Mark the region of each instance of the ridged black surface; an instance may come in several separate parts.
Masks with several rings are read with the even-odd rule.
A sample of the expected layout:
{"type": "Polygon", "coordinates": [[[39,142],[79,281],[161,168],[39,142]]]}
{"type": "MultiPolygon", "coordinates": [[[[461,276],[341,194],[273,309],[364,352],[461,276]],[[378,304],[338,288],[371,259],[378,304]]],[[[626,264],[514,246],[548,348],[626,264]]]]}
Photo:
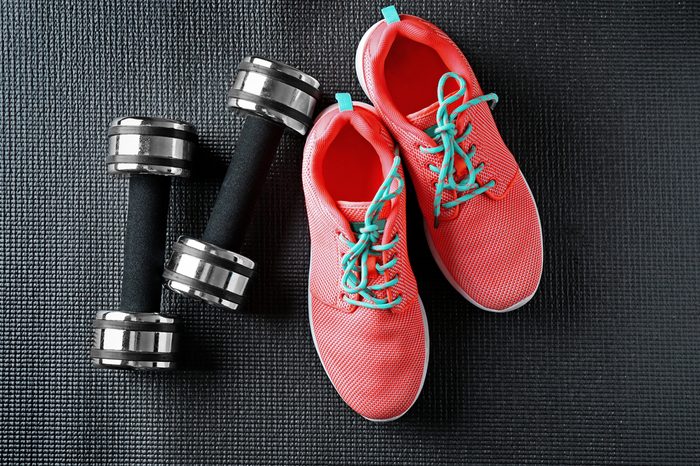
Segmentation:
{"type": "Polygon", "coordinates": [[[0,172],[2,176],[0,260],[0,458],[6,463],[237,463],[241,464],[514,462],[521,463],[699,463],[700,455],[700,6],[695,2],[421,2],[401,2],[398,10],[427,18],[442,27],[464,49],[484,88],[502,97],[494,116],[531,186],[541,212],[545,245],[545,268],[540,290],[528,306],[508,315],[486,315],[461,299],[441,276],[428,253],[415,208],[409,217],[412,258],[431,327],[431,362],[423,395],[406,417],[392,424],[371,424],[352,413],[335,394],[317,358],[307,324],[306,291],[309,242],[300,179],[302,139],[286,133],[259,203],[242,253],[260,262],[259,277],[250,294],[249,314],[223,312],[166,292],[164,308],[187,324],[189,370],[166,375],[94,370],[87,359],[94,311],[118,307],[128,188],[105,174],[106,132],[111,118],[129,114],[179,117],[196,125],[205,153],[192,180],[174,180],[168,245],[180,234],[201,235],[221,180],[223,163],[232,154],[242,120],[226,111],[226,91],[240,58],[255,53],[298,67],[322,81],[326,105],[337,90],[362,98],[353,65],[355,47],[364,31],[379,18],[380,2],[277,1],[273,2],[38,2],[5,0],[0,7],[0,172]]]}

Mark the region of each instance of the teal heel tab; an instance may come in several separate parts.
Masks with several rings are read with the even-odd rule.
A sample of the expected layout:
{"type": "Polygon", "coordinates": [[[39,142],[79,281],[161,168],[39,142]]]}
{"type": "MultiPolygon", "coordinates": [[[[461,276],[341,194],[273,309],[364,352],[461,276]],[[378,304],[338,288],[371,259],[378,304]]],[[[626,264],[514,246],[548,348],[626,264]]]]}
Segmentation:
{"type": "Polygon", "coordinates": [[[350,93],[336,93],[335,96],[337,102],[338,102],[340,112],[347,111],[353,111],[353,105],[350,93]]]}
{"type": "Polygon", "coordinates": [[[387,24],[395,23],[400,21],[400,18],[395,6],[391,4],[390,6],[384,7],[381,12],[387,24]]]}

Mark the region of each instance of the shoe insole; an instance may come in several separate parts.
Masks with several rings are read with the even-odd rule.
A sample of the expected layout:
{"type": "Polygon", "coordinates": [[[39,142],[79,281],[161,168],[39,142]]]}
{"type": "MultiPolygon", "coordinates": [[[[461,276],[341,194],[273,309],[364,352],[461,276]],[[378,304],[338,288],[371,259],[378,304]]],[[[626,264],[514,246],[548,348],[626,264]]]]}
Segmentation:
{"type": "Polygon", "coordinates": [[[385,79],[393,104],[404,116],[423,109],[431,105],[437,101],[437,86],[441,76],[449,70],[435,50],[427,46],[401,36],[396,38],[386,58],[384,67],[385,79]]]}
{"type": "Polygon", "coordinates": [[[384,179],[380,159],[374,147],[352,127],[348,125],[342,129],[328,147],[323,163],[323,175],[327,189],[332,197],[337,201],[366,202],[371,201],[374,197],[384,179]]]}

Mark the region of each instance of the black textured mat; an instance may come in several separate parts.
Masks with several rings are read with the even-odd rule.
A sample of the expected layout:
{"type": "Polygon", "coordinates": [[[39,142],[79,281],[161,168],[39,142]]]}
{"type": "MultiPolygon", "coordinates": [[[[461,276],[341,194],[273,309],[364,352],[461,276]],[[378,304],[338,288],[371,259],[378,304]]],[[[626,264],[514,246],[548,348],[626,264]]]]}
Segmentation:
{"type": "Polygon", "coordinates": [[[545,269],[539,292],[527,307],[505,316],[479,312],[450,289],[429,256],[415,208],[410,217],[412,258],[431,326],[431,361],[423,395],[403,420],[389,424],[371,424],[351,412],[336,395],[317,358],[307,326],[306,289],[309,241],[300,180],[302,139],[285,134],[243,252],[261,263],[262,280],[254,286],[251,314],[229,314],[165,293],[164,309],[183,318],[190,332],[189,370],[170,374],[127,373],[93,369],[88,362],[91,320],[96,311],[117,306],[128,184],[105,175],[106,131],[111,119],[128,113],[180,117],[198,126],[207,161],[191,181],[175,181],[168,244],[180,233],[201,234],[221,176],[218,168],[232,153],[242,120],[225,110],[226,90],[239,59],[252,52],[296,65],[321,80],[327,104],[336,90],[362,97],[353,66],[355,46],[366,29],[379,19],[380,2],[275,1],[271,2],[152,2],[3,1],[0,7],[1,67],[0,172],[2,176],[0,266],[0,457],[6,463],[212,463],[273,464],[507,462],[620,463],[700,462],[700,4],[692,2],[400,2],[399,11],[424,17],[442,27],[466,53],[484,89],[502,97],[494,116],[531,186],[540,209],[545,239],[545,269]]]}

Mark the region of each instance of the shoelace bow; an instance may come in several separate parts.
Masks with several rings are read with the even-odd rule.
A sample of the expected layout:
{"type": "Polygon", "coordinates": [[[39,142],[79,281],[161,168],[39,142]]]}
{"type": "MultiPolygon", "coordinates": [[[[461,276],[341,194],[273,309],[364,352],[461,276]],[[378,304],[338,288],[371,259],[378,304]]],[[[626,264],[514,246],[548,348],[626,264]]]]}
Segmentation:
{"type": "MultiPolygon", "coordinates": [[[[391,280],[369,286],[369,276],[368,259],[372,256],[380,256],[386,251],[396,246],[399,240],[398,234],[387,244],[377,244],[381,238],[380,227],[377,223],[379,215],[385,203],[397,197],[402,191],[404,183],[398,172],[400,158],[396,156],[389,174],[380,187],[365,214],[365,225],[361,228],[356,243],[344,238],[350,248],[341,260],[341,265],[344,271],[341,281],[341,285],[346,294],[343,298],[347,303],[372,309],[389,309],[399,304],[402,299],[400,295],[392,300],[377,297],[374,292],[387,289],[397,284],[399,279],[397,274],[391,280]],[[352,299],[348,295],[357,294],[362,297],[362,301],[352,299]],[[391,187],[395,179],[398,183],[397,188],[392,191],[391,187]]],[[[379,274],[384,275],[385,271],[397,263],[398,259],[395,255],[391,260],[383,264],[376,264],[376,269],[379,274]]]]}
{"type": "Polygon", "coordinates": [[[465,152],[459,145],[470,135],[473,125],[469,123],[463,133],[458,136],[456,122],[461,113],[482,102],[491,101],[491,109],[499,101],[496,94],[492,93],[473,98],[449,112],[449,105],[463,98],[467,90],[466,82],[462,77],[452,71],[443,75],[439,82],[437,91],[439,106],[436,116],[435,140],[440,140],[441,145],[434,147],[420,147],[421,152],[431,154],[444,153],[441,168],[430,164],[429,169],[438,175],[434,200],[434,228],[438,227],[441,208],[451,208],[469,200],[474,197],[487,191],[496,184],[492,180],[480,186],[475,178],[484,167],[483,162],[474,168],[471,160],[476,152],[475,144],[470,147],[469,152],[465,152]],[[455,164],[456,154],[463,159],[468,174],[459,181],[455,180],[456,169],[455,164]],[[459,91],[445,99],[445,85],[448,79],[455,79],[459,85],[459,91]],[[443,203],[443,194],[446,189],[455,191],[459,196],[454,200],[443,203]]]}

